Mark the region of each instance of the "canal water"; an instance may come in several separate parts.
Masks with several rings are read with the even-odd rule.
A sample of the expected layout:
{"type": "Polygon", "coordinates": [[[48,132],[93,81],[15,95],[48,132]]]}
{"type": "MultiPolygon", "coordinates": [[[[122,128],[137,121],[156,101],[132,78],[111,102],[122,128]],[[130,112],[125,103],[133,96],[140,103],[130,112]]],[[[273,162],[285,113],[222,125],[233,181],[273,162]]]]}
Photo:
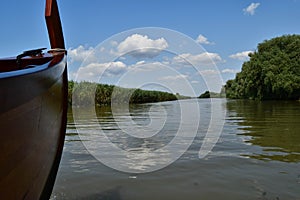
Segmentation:
{"type": "Polygon", "coordinates": [[[191,200],[208,199],[259,199],[263,200],[292,199],[300,199],[300,101],[272,101],[260,102],[243,100],[209,99],[191,99],[185,100],[135,105],[131,105],[125,110],[108,107],[88,108],[76,108],[77,112],[69,110],[67,132],[62,159],[51,199],[91,199],[120,200],[187,199],[191,200]],[[107,137],[110,142],[127,152],[134,152],[134,156],[124,159],[121,154],[111,151],[101,139],[96,143],[99,137],[107,137]],[[130,131],[143,132],[143,128],[149,132],[149,127],[156,131],[157,135],[130,135],[130,131]],[[173,146],[168,153],[159,150],[172,144],[176,138],[181,145],[173,146]],[[198,155],[200,150],[210,150],[210,146],[214,147],[202,157],[198,155]],[[133,121],[137,126],[136,130],[130,129],[133,121]],[[153,158],[153,152],[159,152],[160,156],[153,158]],[[180,133],[182,120],[186,125],[180,133]],[[199,116],[195,114],[195,107],[199,108],[199,116]],[[184,107],[188,112],[182,111],[184,107]]]}

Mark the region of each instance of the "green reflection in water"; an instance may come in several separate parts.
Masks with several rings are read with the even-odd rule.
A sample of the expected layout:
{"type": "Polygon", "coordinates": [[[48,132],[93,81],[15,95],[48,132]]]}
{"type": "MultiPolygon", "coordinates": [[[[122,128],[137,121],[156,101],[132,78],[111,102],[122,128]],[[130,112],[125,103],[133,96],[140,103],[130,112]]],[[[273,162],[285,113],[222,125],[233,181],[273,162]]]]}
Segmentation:
{"type": "Polygon", "coordinates": [[[253,152],[248,155],[243,155],[260,160],[273,160],[287,162],[300,162],[300,101],[268,101],[262,102],[243,100],[229,100],[227,103],[227,108],[229,112],[229,120],[234,119],[242,119],[234,121],[237,123],[242,131],[244,136],[250,136],[248,141],[245,142],[262,147],[263,151],[261,152],[253,152]]]}

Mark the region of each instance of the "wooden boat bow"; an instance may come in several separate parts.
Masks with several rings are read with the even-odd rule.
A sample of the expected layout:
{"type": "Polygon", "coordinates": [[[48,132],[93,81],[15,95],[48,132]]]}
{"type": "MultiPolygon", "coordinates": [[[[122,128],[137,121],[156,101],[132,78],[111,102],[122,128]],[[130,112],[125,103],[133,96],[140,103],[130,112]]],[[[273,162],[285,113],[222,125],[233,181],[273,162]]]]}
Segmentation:
{"type": "Polygon", "coordinates": [[[56,0],[46,0],[45,16],[51,48],[47,53],[43,53],[41,49],[26,51],[19,55],[11,58],[0,59],[0,149],[1,153],[0,160],[0,199],[49,199],[51,195],[62,154],[66,129],[67,113],[67,99],[68,87],[66,53],[62,29],[56,0]]]}

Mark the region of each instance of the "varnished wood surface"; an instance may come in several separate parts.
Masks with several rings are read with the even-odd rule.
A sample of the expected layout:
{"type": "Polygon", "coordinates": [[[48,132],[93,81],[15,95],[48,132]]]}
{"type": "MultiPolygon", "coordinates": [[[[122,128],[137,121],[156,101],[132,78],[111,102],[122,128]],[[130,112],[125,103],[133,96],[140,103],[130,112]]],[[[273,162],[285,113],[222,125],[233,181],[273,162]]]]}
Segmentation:
{"type": "MultiPolygon", "coordinates": [[[[26,66],[31,65],[41,65],[46,63],[53,59],[53,56],[50,54],[43,54],[43,55],[32,57],[26,57],[22,58],[22,61],[19,67],[17,64],[17,60],[16,57],[6,58],[0,59],[0,73],[14,71],[26,68],[26,66]]],[[[0,76],[1,78],[1,74],[0,76]]]]}
{"type": "Polygon", "coordinates": [[[6,96],[0,96],[0,102],[5,102],[1,105],[0,120],[0,131],[1,137],[0,144],[0,199],[46,199],[50,197],[61,155],[62,151],[65,132],[66,114],[66,87],[63,85],[67,83],[65,78],[66,70],[66,61],[64,57],[61,62],[44,71],[36,74],[30,74],[23,77],[23,80],[13,81],[8,79],[0,80],[0,92],[4,94],[6,89],[6,96]],[[14,99],[14,101],[5,101],[2,99],[14,99]],[[31,92],[28,90],[38,91],[38,93],[31,92]],[[18,93],[13,93],[13,91],[18,91],[18,93]],[[38,78],[41,76],[45,78],[38,78]]]}
{"type": "MultiPolygon", "coordinates": [[[[67,79],[67,64],[66,51],[53,51],[49,54],[41,54],[22,58],[21,66],[16,64],[16,57],[5,59],[0,59],[0,153],[0,199],[26,199],[30,200],[39,199],[49,199],[52,191],[60,161],[63,147],[66,128],[68,80],[67,79]],[[19,70],[29,65],[48,65],[41,70],[26,74],[26,70],[19,70]],[[17,76],[1,76],[2,72],[10,72],[18,70],[21,71],[17,76]]],[[[56,49],[65,49],[64,41],[58,9],[56,0],[46,0],[46,8],[45,15],[51,48],[56,49]]]]}
{"type": "Polygon", "coordinates": [[[64,39],[62,29],[62,27],[59,14],[58,7],[56,0],[46,0],[46,4],[45,15],[47,26],[51,48],[58,48],[65,49],[64,39]]]}

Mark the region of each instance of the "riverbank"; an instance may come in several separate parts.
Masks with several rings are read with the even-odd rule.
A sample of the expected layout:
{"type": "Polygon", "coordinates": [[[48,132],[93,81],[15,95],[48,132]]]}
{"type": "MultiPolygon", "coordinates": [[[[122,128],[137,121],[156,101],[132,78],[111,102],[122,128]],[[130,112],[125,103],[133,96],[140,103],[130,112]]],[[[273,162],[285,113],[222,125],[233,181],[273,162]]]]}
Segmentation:
{"type": "Polygon", "coordinates": [[[192,97],[180,95],[179,93],[174,94],[169,92],[156,91],[150,90],[146,90],[130,88],[124,88],[112,85],[95,83],[89,82],[82,82],[78,83],[73,81],[69,81],[68,90],[68,101],[69,105],[72,105],[72,102],[75,101],[76,105],[86,106],[94,104],[99,105],[111,105],[112,100],[113,98],[113,103],[124,104],[133,104],[148,103],[168,101],[172,101],[182,99],[188,99],[192,97]]]}

